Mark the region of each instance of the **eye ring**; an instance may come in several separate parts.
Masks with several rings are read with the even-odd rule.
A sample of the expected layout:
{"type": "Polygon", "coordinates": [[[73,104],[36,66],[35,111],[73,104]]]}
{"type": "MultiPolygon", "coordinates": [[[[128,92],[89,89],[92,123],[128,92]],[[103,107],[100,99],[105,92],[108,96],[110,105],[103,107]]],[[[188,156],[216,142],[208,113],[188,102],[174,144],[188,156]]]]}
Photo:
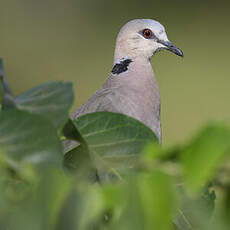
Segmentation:
{"type": "Polygon", "coordinates": [[[152,37],[153,33],[150,29],[144,29],[143,31],[143,35],[146,39],[150,39],[152,37]]]}

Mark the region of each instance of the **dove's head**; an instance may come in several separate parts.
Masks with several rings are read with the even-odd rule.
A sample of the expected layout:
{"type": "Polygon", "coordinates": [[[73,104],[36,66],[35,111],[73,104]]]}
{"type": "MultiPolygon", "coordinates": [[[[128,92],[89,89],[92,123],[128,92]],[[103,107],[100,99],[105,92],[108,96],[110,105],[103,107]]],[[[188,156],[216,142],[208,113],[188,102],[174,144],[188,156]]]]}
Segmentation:
{"type": "Polygon", "coordinates": [[[137,19],[130,21],[123,26],[120,31],[117,38],[115,53],[115,61],[124,58],[129,58],[134,59],[137,57],[142,57],[150,59],[157,51],[162,50],[168,50],[182,57],[183,57],[183,52],[178,48],[174,44],[168,40],[164,26],[158,22],[154,20],[150,19],[137,19]]]}

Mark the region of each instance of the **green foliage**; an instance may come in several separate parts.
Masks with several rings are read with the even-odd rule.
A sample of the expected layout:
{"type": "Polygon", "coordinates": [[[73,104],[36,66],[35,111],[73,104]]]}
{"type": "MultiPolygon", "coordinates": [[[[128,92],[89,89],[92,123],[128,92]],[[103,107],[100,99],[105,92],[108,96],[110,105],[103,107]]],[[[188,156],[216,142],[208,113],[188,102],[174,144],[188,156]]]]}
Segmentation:
{"type": "Polygon", "coordinates": [[[172,229],[172,219],[177,206],[175,189],[172,182],[170,177],[166,174],[159,171],[153,171],[146,173],[141,173],[137,175],[131,181],[127,188],[128,193],[126,198],[128,202],[127,211],[129,216],[124,218],[124,221],[127,228],[125,227],[122,229],[136,229],[136,223],[129,221],[133,218],[138,220],[137,226],[139,225],[138,229],[157,229],[161,230],[168,229],[172,229]],[[134,206],[132,211],[130,211],[130,207],[134,206]]]}
{"type": "Polygon", "coordinates": [[[22,162],[31,162],[35,164],[43,162],[47,163],[49,162],[58,163],[58,165],[61,165],[62,155],[62,150],[61,146],[56,130],[49,121],[44,118],[24,111],[20,111],[15,109],[11,109],[9,110],[5,110],[0,113],[0,151],[2,160],[15,165],[22,162]]]}
{"type": "Polygon", "coordinates": [[[15,100],[18,108],[24,110],[30,111],[32,113],[41,115],[45,117],[51,121],[56,128],[62,128],[68,118],[68,112],[73,102],[73,96],[72,85],[71,83],[55,82],[50,82],[37,87],[33,88],[18,96],[15,100]]]}
{"type": "MultiPolygon", "coordinates": [[[[128,168],[133,167],[138,159],[143,148],[148,142],[156,142],[157,138],[149,128],[145,126],[140,122],[130,117],[124,115],[106,112],[102,112],[98,113],[93,113],[85,115],[73,121],[75,126],[78,130],[87,147],[88,155],[91,156],[92,160],[100,172],[109,172],[118,175],[118,170],[124,171],[128,168]]],[[[70,159],[77,155],[79,157],[80,153],[74,155],[72,150],[71,152],[66,154],[66,159],[70,159]]],[[[78,168],[72,163],[79,164],[79,160],[71,160],[71,167],[78,168]]],[[[74,150],[76,152],[82,145],[74,150]]],[[[83,141],[78,139],[79,143],[83,141]]],[[[78,151],[82,153],[82,150],[78,151]]]]}
{"type": "Polygon", "coordinates": [[[70,109],[73,99],[72,85],[70,83],[52,82],[34,88],[14,98],[8,86],[2,66],[0,64],[0,101],[1,105],[0,120],[0,229],[15,230],[77,230],[130,230],[156,230],[210,230],[229,229],[230,203],[230,182],[229,178],[230,172],[228,161],[230,152],[230,129],[225,123],[212,123],[203,128],[185,144],[168,147],[160,146],[154,133],[140,122],[121,114],[105,112],[99,112],[85,115],[73,121],[68,118],[70,109]]]}
{"type": "Polygon", "coordinates": [[[215,124],[209,126],[202,130],[198,136],[189,144],[181,154],[184,170],[185,181],[187,185],[191,191],[196,191],[210,179],[215,171],[224,160],[224,159],[230,152],[230,132],[226,125],[226,124],[219,123],[215,124]]]}

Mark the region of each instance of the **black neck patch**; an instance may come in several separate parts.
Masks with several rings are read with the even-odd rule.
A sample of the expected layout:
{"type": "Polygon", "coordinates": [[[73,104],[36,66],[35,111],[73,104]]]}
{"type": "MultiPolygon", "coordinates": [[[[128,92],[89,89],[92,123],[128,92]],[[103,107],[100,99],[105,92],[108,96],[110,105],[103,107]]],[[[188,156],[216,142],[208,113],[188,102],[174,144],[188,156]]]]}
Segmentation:
{"type": "Polygon", "coordinates": [[[129,64],[133,61],[130,59],[123,59],[125,60],[121,60],[120,63],[116,63],[113,68],[112,71],[113,74],[119,74],[128,70],[128,68],[129,64]]]}

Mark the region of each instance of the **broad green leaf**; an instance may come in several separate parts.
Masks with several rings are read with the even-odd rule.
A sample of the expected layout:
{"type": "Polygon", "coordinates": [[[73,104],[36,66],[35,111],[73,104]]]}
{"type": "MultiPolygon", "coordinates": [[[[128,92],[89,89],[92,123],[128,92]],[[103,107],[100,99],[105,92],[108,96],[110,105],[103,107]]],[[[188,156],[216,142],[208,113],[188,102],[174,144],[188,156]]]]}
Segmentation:
{"type": "Polygon", "coordinates": [[[85,142],[83,138],[79,132],[71,119],[69,119],[62,130],[62,133],[65,138],[62,143],[63,145],[63,149],[64,153],[66,153],[74,149],[81,144],[85,144],[85,142]]]}
{"type": "Polygon", "coordinates": [[[90,153],[87,146],[83,144],[82,144],[76,148],[73,149],[64,155],[64,168],[73,173],[78,173],[78,175],[86,179],[86,180],[90,180],[94,182],[97,180],[96,170],[94,165],[90,156],[90,153]]]}
{"type": "Polygon", "coordinates": [[[76,227],[78,223],[79,219],[78,213],[79,215],[79,210],[82,206],[82,201],[81,197],[77,196],[76,192],[74,189],[71,194],[67,197],[61,210],[58,218],[57,223],[55,230],[66,230],[64,229],[70,230],[74,230],[78,229],[76,227]]]}
{"type": "Polygon", "coordinates": [[[61,209],[62,209],[66,199],[71,193],[73,189],[74,184],[72,178],[67,176],[64,171],[56,168],[49,167],[48,169],[43,171],[42,174],[40,183],[39,187],[37,191],[37,198],[35,198],[33,206],[31,206],[32,210],[35,207],[39,207],[40,214],[42,214],[42,217],[45,219],[48,226],[47,229],[53,229],[57,224],[59,220],[59,216],[61,209]]]}
{"type": "Polygon", "coordinates": [[[211,218],[213,214],[216,196],[214,191],[212,187],[210,186],[205,188],[204,188],[202,192],[195,198],[188,197],[186,193],[182,190],[180,192],[181,203],[181,207],[178,210],[177,218],[176,218],[175,222],[178,227],[178,229],[183,230],[201,230],[210,229],[210,225],[212,224],[212,220],[211,218]]]}
{"type": "Polygon", "coordinates": [[[121,219],[119,222],[120,226],[119,229],[123,230],[127,229],[146,230],[152,229],[165,230],[173,230],[173,222],[172,222],[177,206],[177,196],[171,178],[165,174],[161,172],[157,171],[153,171],[150,173],[140,173],[138,174],[130,180],[125,191],[126,194],[125,205],[126,206],[122,214],[121,219]]]}
{"type": "Polygon", "coordinates": [[[190,192],[196,192],[211,179],[219,165],[224,162],[226,155],[230,153],[230,131],[225,124],[219,123],[221,124],[216,124],[210,125],[203,129],[199,134],[185,149],[181,154],[183,167],[184,167],[184,176],[186,184],[190,192]]]}
{"type": "Polygon", "coordinates": [[[82,181],[78,181],[78,185],[75,189],[66,200],[64,205],[60,213],[58,224],[56,230],[66,230],[64,229],[73,230],[81,229],[83,230],[104,229],[100,228],[100,224],[104,222],[103,221],[105,211],[105,207],[103,197],[100,186],[97,186],[86,184],[82,181]]]}
{"type": "Polygon", "coordinates": [[[175,161],[179,158],[181,150],[181,146],[177,145],[169,146],[165,146],[157,145],[153,143],[151,143],[147,145],[144,150],[143,159],[147,159],[146,160],[150,159],[154,160],[171,161],[175,161]]]}
{"type": "Polygon", "coordinates": [[[60,165],[62,158],[62,153],[61,144],[58,137],[55,129],[50,122],[43,118],[37,115],[34,115],[24,111],[20,111],[15,109],[3,111],[0,114],[0,154],[7,162],[12,164],[12,167],[16,163],[25,162],[42,163],[40,162],[51,163],[55,163],[60,165]]]}
{"type": "Polygon", "coordinates": [[[167,175],[160,172],[154,171],[155,172],[148,173],[134,174],[129,177],[127,182],[120,184],[114,184],[98,186],[92,185],[87,186],[83,183],[78,183],[77,193],[71,197],[62,213],[60,220],[63,227],[57,229],[64,229],[64,226],[68,226],[68,229],[118,229],[125,230],[129,229],[142,230],[154,229],[165,230],[172,230],[172,219],[177,206],[177,197],[171,180],[167,175]],[[75,225],[79,226],[74,228],[75,225]],[[73,213],[77,213],[74,216],[73,213]]]}
{"type": "Polygon", "coordinates": [[[97,222],[100,222],[97,220],[102,219],[103,221],[104,202],[102,194],[99,188],[91,186],[86,189],[79,189],[78,194],[80,197],[82,205],[82,207],[78,208],[79,221],[78,221],[76,230],[77,229],[94,229],[92,225],[96,225],[97,222]]]}
{"type": "Polygon", "coordinates": [[[171,229],[172,224],[172,220],[176,206],[176,196],[171,179],[167,175],[160,172],[153,172],[148,174],[142,174],[138,179],[138,184],[144,215],[146,219],[146,226],[149,226],[145,229],[158,229],[160,230],[171,229]]]}
{"type": "Polygon", "coordinates": [[[107,112],[97,112],[82,116],[73,121],[74,123],[87,144],[93,158],[100,169],[109,170],[112,168],[122,168],[126,169],[130,167],[133,167],[135,163],[143,149],[146,144],[150,142],[157,142],[157,139],[153,132],[150,129],[140,122],[132,118],[122,114],[107,112]]]}
{"type": "Polygon", "coordinates": [[[68,113],[71,106],[73,102],[73,96],[72,83],[66,82],[68,83],[60,82],[50,82],[31,89],[16,97],[16,101],[18,109],[26,110],[32,113],[41,115],[49,119],[53,123],[56,128],[62,128],[68,119],[68,113]]]}
{"type": "MultiPolygon", "coordinates": [[[[43,165],[43,167],[40,167],[37,176],[37,182],[36,186],[29,184],[26,185],[32,188],[24,199],[16,202],[8,201],[5,198],[5,205],[0,198],[0,213],[5,210],[8,215],[2,215],[6,217],[2,222],[6,224],[7,228],[5,229],[16,230],[52,230],[56,229],[57,222],[59,221],[59,214],[67,197],[68,197],[71,192],[73,188],[73,183],[72,179],[65,174],[61,169],[56,168],[49,165],[48,167],[43,165]]],[[[8,191],[1,189],[0,193],[1,197],[8,191]]],[[[18,183],[13,184],[11,180],[8,186],[19,186],[18,183]]],[[[0,224],[1,222],[1,216],[0,217],[0,224]]],[[[14,196],[17,196],[16,192],[14,196]]]]}
{"type": "Polygon", "coordinates": [[[158,144],[153,144],[151,143],[146,146],[141,157],[140,165],[140,169],[147,171],[147,170],[158,169],[165,172],[170,175],[173,176],[177,177],[179,179],[181,176],[181,166],[178,161],[179,156],[180,158],[181,151],[181,147],[177,145],[168,147],[169,146],[162,146],[158,144]]]}
{"type": "Polygon", "coordinates": [[[81,135],[75,126],[72,120],[70,118],[67,123],[65,125],[62,131],[63,134],[67,139],[72,140],[78,141],[79,143],[83,143],[85,142],[81,135]]]}
{"type": "Polygon", "coordinates": [[[72,120],[68,120],[62,131],[64,136],[69,139],[63,141],[62,143],[64,152],[65,153],[64,158],[64,167],[73,172],[80,172],[81,170],[82,175],[86,176],[91,173],[91,169],[93,169],[93,166],[92,161],[90,156],[90,152],[87,145],[85,141],[75,126],[72,120]]]}

